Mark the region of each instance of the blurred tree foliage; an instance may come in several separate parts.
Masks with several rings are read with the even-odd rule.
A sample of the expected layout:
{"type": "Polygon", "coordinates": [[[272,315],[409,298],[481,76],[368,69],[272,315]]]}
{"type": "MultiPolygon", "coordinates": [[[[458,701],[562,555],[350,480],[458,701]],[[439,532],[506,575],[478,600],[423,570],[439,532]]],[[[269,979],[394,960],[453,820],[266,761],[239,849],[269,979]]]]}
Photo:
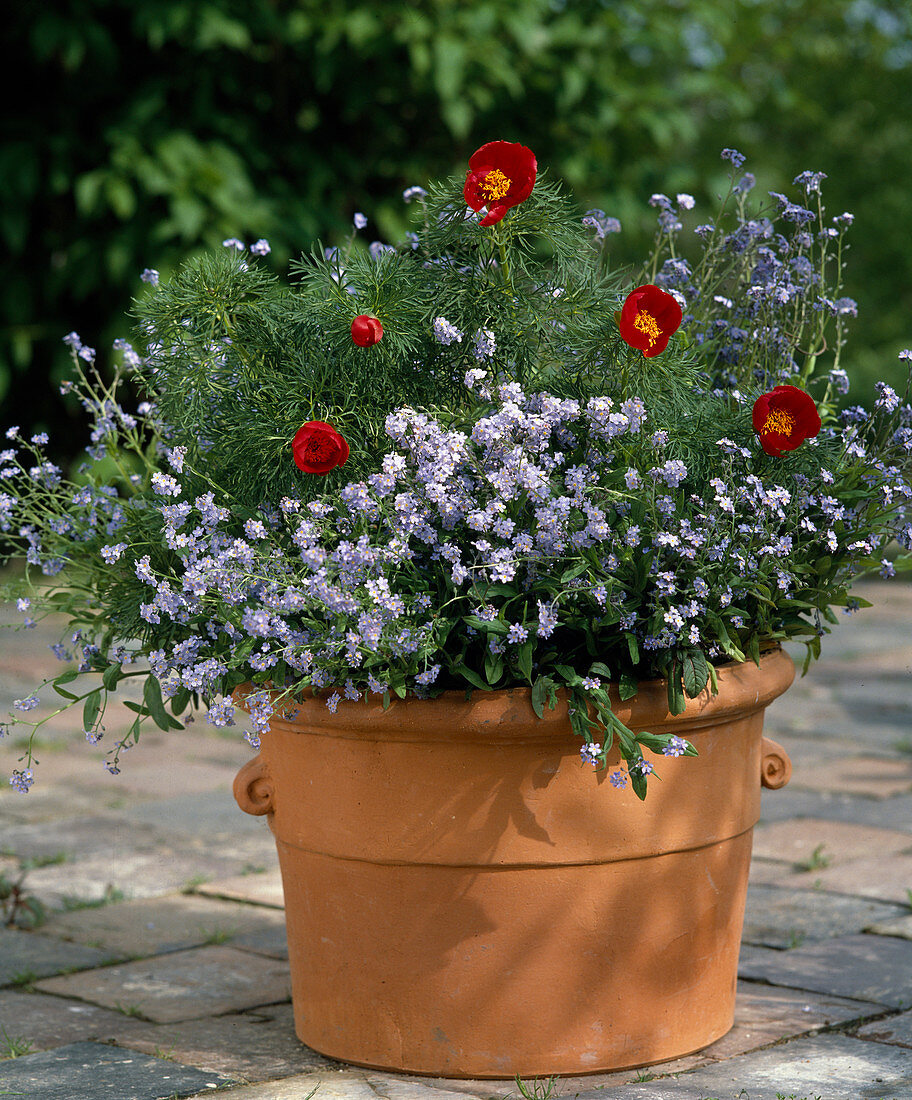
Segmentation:
{"type": "Polygon", "coordinates": [[[5,111],[0,167],[5,202],[0,213],[4,275],[0,288],[0,390],[6,420],[65,429],[69,414],[43,382],[66,369],[62,335],[73,328],[102,350],[127,327],[122,317],[147,265],[166,273],[187,253],[231,236],[270,239],[278,270],[319,236],[328,242],[348,234],[354,210],[366,212],[373,237],[397,239],[407,225],[400,190],[460,170],[475,146],[495,138],[522,141],[574,189],[582,206],[597,206],[622,219],[625,233],[611,244],[618,261],[636,263],[652,230],[649,194],[687,190],[699,199],[694,224],[707,218],[724,173],[719,150],[730,145],[746,152],[760,192],[785,189],[804,168],[827,171],[824,194],[830,213],[856,213],[848,293],[861,305],[849,363],[871,377],[896,377],[896,351],[912,342],[912,10],[906,0],[460,0],[161,0],[71,0],[67,4],[6,0],[7,52],[26,66],[15,109],[5,111]]]}

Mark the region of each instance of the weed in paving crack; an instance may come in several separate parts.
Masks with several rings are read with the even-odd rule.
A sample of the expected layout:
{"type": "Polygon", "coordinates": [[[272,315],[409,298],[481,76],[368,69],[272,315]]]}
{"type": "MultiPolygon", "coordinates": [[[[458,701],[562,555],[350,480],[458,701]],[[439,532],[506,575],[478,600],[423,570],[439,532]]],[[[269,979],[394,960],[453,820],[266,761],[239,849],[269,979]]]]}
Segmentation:
{"type": "Polygon", "coordinates": [[[35,897],[28,894],[25,887],[25,878],[31,868],[27,861],[21,864],[16,877],[0,872],[0,916],[4,927],[34,928],[40,926],[45,920],[46,912],[42,903],[35,897]]]}
{"type": "Polygon", "coordinates": [[[5,1027],[0,1026],[0,1032],[2,1032],[2,1039],[0,1039],[0,1060],[11,1059],[32,1053],[34,1048],[31,1042],[22,1037],[16,1037],[9,1035],[5,1027]]]}
{"type": "Polygon", "coordinates": [[[806,872],[823,869],[830,865],[832,857],[824,853],[825,844],[819,844],[807,859],[796,862],[794,865],[795,870],[806,872]]]}
{"type": "Polygon", "coordinates": [[[514,1080],[523,1100],[555,1100],[557,1079],[556,1077],[532,1079],[531,1084],[524,1082],[518,1074],[514,1080]]]}
{"type": "Polygon", "coordinates": [[[99,908],[126,900],[127,896],[122,889],[109,883],[105,888],[102,898],[81,898],[77,896],[66,896],[61,900],[64,911],[74,911],[88,909],[99,908]]]}

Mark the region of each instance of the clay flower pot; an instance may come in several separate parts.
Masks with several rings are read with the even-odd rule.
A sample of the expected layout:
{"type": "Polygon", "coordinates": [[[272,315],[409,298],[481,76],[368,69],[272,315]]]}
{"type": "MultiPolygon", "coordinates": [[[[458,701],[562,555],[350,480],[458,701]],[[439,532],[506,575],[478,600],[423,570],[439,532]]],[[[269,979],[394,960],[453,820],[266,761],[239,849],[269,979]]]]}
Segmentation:
{"type": "Polygon", "coordinates": [[[385,713],[378,701],[342,702],[332,715],[321,698],[305,700],[295,721],[274,720],[257,756],[240,769],[234,795],[247,813],[270,815],[283,877],[297,1035],[311,1048],[346,1062],[419,1074],[475,1078],[591,1073],[664,1061],[700,1049],[731,1028],[753,828],[759,816],[760,787],[784,785],[791,769],[784,751],[762,737],[763,709],[789,686],[795,673],[790,657],[777,650],[756,664],[731,665],[719,670],[719,695],[691,700],[683,715],[668,716],[664,684],[648,683],[627,703],[615,699],[615,711],[631,728],[676,733],[694,742],[699,758],[661,758],[644,803],[584,765],[563,704],[537,719],[524,689],[395,701],[385,713]]]}

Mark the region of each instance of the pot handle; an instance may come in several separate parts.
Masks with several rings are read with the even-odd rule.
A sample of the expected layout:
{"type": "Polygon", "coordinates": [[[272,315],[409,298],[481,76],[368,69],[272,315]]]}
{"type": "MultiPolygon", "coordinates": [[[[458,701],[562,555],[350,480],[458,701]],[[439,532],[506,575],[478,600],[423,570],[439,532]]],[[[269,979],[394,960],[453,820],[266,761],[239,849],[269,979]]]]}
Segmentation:
{"type": "Polygon", "coordinates": [[[792,766],[789,756],[783,747],[771,739],[763,737],[761,743],[761,784],[764,788],[773,789],[779,789],[783,787],[789,782],[792,772],[792,766]]]}
{"type": "Polygon", "coordinates": [[[249,815],[260,816],[274,812],[274,789],[264,760],[259,755],[243,765],[234,780],[233,789],[234,796],[240,808],[249,815]]]}

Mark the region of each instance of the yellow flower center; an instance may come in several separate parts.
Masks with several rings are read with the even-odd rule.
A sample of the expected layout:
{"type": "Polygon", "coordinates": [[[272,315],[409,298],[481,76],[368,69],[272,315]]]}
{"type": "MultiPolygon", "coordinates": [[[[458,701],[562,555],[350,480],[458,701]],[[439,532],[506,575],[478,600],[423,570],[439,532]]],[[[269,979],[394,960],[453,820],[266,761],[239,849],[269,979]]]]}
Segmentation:
{"type": "Polygon", "coordinates": [[[480,186],[480,190],[489,203],[498,201],[507,194],[512,183],[511,179],[498,169],[492,169],[486,175],[480,186]]]}
{"type": "Polygon", "coordinates": [[[762,429],[763,433],[774,433],[782,435],[786,437],[790,437],[795,426],[795,419],[791,414],[784,410],[774,408],[769,411],[762,429]]]}
{"type": "Polygon", "coordinates": [[[650,348],[654,345],[661,334],[661,329],[655,317],[647,311],[642,310],[638,312],[633,324],[634,328],[648,335],[650,348]]]}

